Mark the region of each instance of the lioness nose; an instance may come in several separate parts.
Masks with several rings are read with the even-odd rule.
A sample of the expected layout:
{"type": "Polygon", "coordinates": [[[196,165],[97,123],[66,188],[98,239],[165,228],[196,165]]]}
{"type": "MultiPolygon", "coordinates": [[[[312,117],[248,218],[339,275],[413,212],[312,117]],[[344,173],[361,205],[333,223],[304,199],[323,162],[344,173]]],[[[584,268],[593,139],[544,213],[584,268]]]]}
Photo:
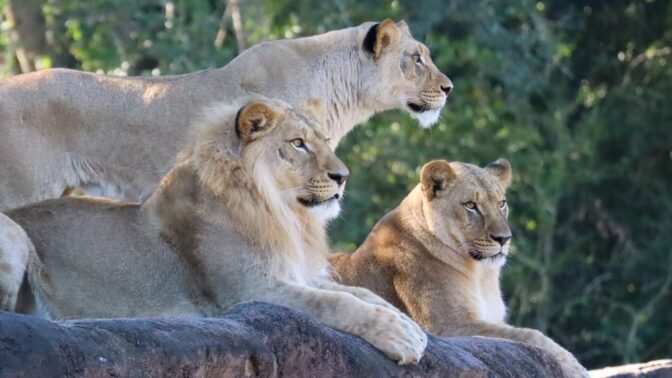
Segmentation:
{"type": "Polygon", "coordinates": [[[337,182],[340,186],[341,185],[347,180],[348,176],[348,174],[338,173],[328,173],[328,177],[333,180],[337,182]]]}
{"type": "Polygon", "coordinates": [[[511,236],[510,234],[508,235],[491,235],[491,238],[496,241],[501,245],[503,246],[510,238],[511,240],[511,236]]]}
{"type": "Polygon", "coordinates": [[[453,90],[453,84],[451,83],[449,84],[444,86],[444,85],[441,86],[441,90],[447,95],[453,90]]]}

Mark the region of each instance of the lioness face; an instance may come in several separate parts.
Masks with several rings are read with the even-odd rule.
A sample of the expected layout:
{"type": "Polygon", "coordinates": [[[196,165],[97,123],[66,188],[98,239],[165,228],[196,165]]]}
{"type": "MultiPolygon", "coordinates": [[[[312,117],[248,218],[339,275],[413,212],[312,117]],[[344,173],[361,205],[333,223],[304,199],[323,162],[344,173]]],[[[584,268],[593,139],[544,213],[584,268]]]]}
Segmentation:
{"type": "Polygon", "coordinates": [[[423,205],[427,222],[434,235],[446,245],[451,253],[459,253],[474,260],[503,264],[508,253],[512,234],[507,220],[509,211],[505,196],[505,192],[511,181],[511,168],[507,160],[500,159],[484,168],[457,162],[449,163],[443,160],[432,161],[424,166],[421,176],[424,199],[423,205]]]}
{"type": "Polygon", "coordinates": [[[274,124],[258,142],[259,146],[249,146],[257,149],[257,153],[263,155],[262,159],[271,169],[270,173],[278,187],[282,192],[285,200],[289,202],[290,207],[299,206],[307,208],[315,215],[325,220],[335,218],[340,213],[340,201],[343,196],[345,184],[349,174],[348,169],[328,146],[329,137],[322,133],[320,127],[309,113],[292,108],[282,109],[266,107],[262,110],[257,102],[244,108],[238,118],[238,125],[257,133],[268,124],[274,124]],[[244,110],[253,105],[258,107],[249,112],[244,110]]]}
{"type": "Polygon", "coordinates": [[[453,88],[452,81],[434,65],[427,47],[413,38],[406,23],[402,21],[396,24],[388,19],[372,27],[364,40],[364,49],[369,48],[377,65],[378,70],[372,82],[381,98],[386,98],[390,107],[399,107],[407,110],[424,127],[431,127],[438,120],[440,112],[453,88]]]}

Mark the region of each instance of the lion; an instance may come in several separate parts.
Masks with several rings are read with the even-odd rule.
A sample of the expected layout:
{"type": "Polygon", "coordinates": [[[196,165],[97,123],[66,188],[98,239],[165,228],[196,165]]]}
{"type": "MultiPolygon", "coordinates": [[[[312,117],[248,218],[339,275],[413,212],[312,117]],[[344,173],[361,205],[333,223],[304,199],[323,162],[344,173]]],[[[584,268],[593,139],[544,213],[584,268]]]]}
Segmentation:
{"type": "Polygon", "coordinates": [[[431,161],[422,167],[420,182],[400,204],[379,221],[361,246],[351,255],[343,253],[332,254],[328,258],[334,270],[333,276],[342,283],[369,289],[409,315],[428,331],[444,337],[461,336],[485,336],[503,338],[534,345],[547,351],[557,358],[567,376],[587,376],[587,372],[571,353],[537,330],[514,327],[505,323],[506,311],[499,284],[500,271],[509,252],[512,234],[507,221],[509,210],[505,194],[513,176],[508,160],[500,159],[482,168],[466,163],[439,160],[431,161]]]}
{"type": "MultiPolygon", "coordinates": [[[[222,68],[175,76],[153,77],[115,77],[63,69],[52,69],[11,77],[0,81],[0,202],[0,212],[44,200],[58,198],[78,187],[90,194],[135,201],[146,199],[173,164],[175,155],[188,138],[188,125],[201,115],[202,109],[213,103],[230,102],[256,94],[270,98],[280,98],[297,107],[316,97],[325,101],[327,115],[324,121],[325,132],[331,137],[329,144],[333,149],[346,133],[378,112],[396,108],[404,109],[427,127],[436,122],[454,84],[433,64],[427,47],[413,38],[405,21],[395,23],[388,19],[380,23],[370,23],[305,38],[262,43],[244,52],[222,68]]],[[[13,289],[0,284],[0,296],[17,296],[13,289]]]]}
{"type": "Polygon", "coordinates": [[[433,64],[427,47],[413,38],[405,22],[396,23],[388,19],[380,23],[369,22],[358,26],[304,38],[266,42],[248,49],[222,68],[175,76],[151,77],[116,77],[64,69],[50,69],[11,77],[0,81],[0,162],[0,211],[59,197],[73,187],[82,187],[90,194],[99,194],[118,199],[143,200],[151,193],[165,173],[172,167],[177,152],[187,139],[188,127],[201,113],[202,109],[213,103],[233,102],[251,95],[282,99],[295,107],[315,98],[325,101],[327,112],[324,129],[331,138],[329,143],[333,149],[345,134],[377,112],[398,108],[406,110],[426,127],[436,122],[454,84],[433,64]]]}
{"type": "Polygon", "coordinates": [[[308,313],[327,326],[360,336],[401,364],[419,362],[428,339],[417,323],[368,290],[341,285],[329,279],[325,228],[327,221],[338,214],[348,171],[330,148],[328,140],[311,114],[319,114],[319,106],[310,106],[305,111],[276,100],[258,99],[242,107],[223,105],[209,110],[206,119],[199,124],[192,140],[180,154],[175,165],[146,202],[136,203],[100,198],[65,198],[48,200],[6,213],[27,232],[35,247],[28,264],[27,281],[35,302],[32,313],[50,319],[169,316],[217,316],[236,303],[257,300],[288,306],[308,313]]]}

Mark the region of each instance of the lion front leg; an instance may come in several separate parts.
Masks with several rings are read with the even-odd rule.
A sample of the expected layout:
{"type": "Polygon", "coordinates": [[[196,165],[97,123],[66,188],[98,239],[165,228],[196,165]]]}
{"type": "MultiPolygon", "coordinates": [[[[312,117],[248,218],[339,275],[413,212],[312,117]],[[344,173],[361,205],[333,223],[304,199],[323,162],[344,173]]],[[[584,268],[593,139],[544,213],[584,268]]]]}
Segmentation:
{"type": "Polygon", "coordinates": [[[34,249],[33,245],[23,229],[11,219],[0,213],[0,310],[9,311],[14,311],[21,286],[23,281],[29,256],[34,249]]]}
{"type": "Polygon", "coordinates": [[[455,328],[461,330],[454,336],[483,336],[503,338],[536,346],[550,353],[557,359],[561,366],[565,376],[572,377],[589,377],[587,370],[581,365],[574,355],[562,347],[550,338],[536,330],[525,328],[519,328],[504,324],[499,324],[483,322],[479,322],[461,326],[455,328]]]}
{"type": "Polygon", "coordinates": [[[397,308],[376,294],[365,288],[345,285],[334,282],[327,279],[320,279],[315,283],[318,288],[349,293],[362,300],[365,302],[385,307],[395,311],[399,311],[397,308]]]}
{"type": "Polygon", "coordinates": [[[389,357],[400,364],[417,363],[421,358],[427,343],[427,335],[411,320],[403,316],[397,311],[391,310],[385,306],[368,303],[347,292],[287,283],[279,283],[260,298],[253,298],[298,309],[307,313],[329,327],[356,335],[361,337],[376,347],[389,357]]]}
{"type": "Polygon", "coordinates": [[[349,293],[362,300],[365,302],[385,307],[393,311],[398,312],[400,316],[409,322],[414,323],[420,332],[421,330],[420,326],[406,314],[404,312],[388,302],[384,299],[371,291],[365,288],[345,285],[334,282],[327,279],[317,281],[317,287],[324,289],[344,292],[349,293]]]}

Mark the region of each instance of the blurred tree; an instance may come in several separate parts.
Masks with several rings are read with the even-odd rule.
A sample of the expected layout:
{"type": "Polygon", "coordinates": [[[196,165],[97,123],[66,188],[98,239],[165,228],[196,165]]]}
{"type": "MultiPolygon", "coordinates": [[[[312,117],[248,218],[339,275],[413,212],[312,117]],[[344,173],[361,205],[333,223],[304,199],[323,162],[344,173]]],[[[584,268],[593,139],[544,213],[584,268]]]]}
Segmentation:
{"type": "Polygon", "coordinates": [[[46,18],[42,12],[42,0],[6,0],[4,6],[4,13],[7,25],[7,40],[16,59],[21,72],[29,72],[39,68],[47,68],[53,65],[61,67],[74,67],[75,63],[74,57],[68,53],[66,48],[53,38],[53,29],[49,30],[46,18]]]}

